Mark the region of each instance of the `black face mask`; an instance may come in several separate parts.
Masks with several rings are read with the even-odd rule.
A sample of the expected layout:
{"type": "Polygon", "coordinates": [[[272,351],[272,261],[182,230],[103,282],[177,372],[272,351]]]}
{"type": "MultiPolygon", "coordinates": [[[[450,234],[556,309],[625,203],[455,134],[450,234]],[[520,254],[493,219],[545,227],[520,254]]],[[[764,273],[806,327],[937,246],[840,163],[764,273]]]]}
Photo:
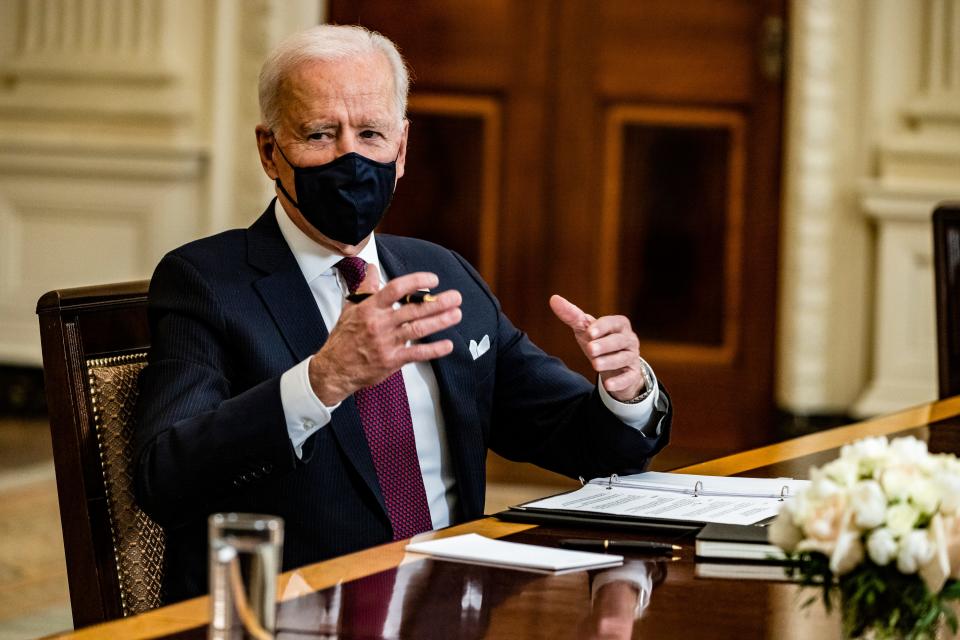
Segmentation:
{"type": "Polygon", "coordinates": [[[326,164],[309,167],[300,167],[292,165],[278,145],[274,145],[294,171],[295,186],[299,201],[294,200],[284,187],[279,177],[275,181],[281,191],[298,209],[307,221],[322,234],[338,242],[349,245],[356,245],[369,235],[380,222],[392,199],[396,178],[396,161],[384,163],[372,160],[353,152],[345,154],[326,164]]]}

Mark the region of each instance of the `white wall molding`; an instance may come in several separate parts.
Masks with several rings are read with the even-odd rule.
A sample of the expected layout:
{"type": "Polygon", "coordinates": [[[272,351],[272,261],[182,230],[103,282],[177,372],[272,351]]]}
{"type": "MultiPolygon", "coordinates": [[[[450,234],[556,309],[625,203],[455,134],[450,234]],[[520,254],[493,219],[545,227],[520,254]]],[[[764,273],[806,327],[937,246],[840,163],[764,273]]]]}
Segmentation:
{"type": "Polygon", "coordinates": [[[17,130],[21,123],[52,126],[74,123],[79,119],[102,124],[105,118],[122,117],[165,121],[168,135],[176,130],[196,132],[194,117],[202,110],[200,74],[205,56],[204,34],[214,17],[208,9],[209,0],[11,0],[0,4],[0,133],[17,130]]]}
{"type": "Polygon", "coordinates": [[[57,176],[67,178],[93,176],[107,178],[134,178],[154,180],[197,180],[202,177],[205,160],[206,150],[201,148],[179,148],[172,146],[93,146],[82,144],[71,144],[57,145],[46,143],[25,144],[9,143],[0,143],[0,172],[6,175],[57,176]]]}
{"type": "Polygon", "coordinates": [[[67,0],[13,0],[7,2],[7,17],[16,16],[18,27],[13,44],[13,54],[2,67],[2,72],[9,76],[25,79],[33,77],[82,80],[86,78],[111,78],[117,80],[170,80],[176,76],[168,64],[171,53],[169,30],[172,12],[184,8],[173,0],[97,0],[89,1],[67,0]]]}
{"type": "Polygon", "coordinates": [[[282,36],[320,21],[321,3],[312,0],[0,0],[0,362],[39,365],[40,353],[35,304],[40,295],[49,289],[148,278],[161,255],[186,241],[231,227],[247,226],[257,217],[272,195],[272,186],[260,168],[253,130],[259,119],[256,84],[261,61],[282,36]]]}
{"type": "Polygon", "coordinates": [[[933,208],[939,202],[957,197],[957,190],[949,187],[922,186],[915,183],[905,182],[890,184],[868,179],[863,182],[862,189],[861,206],[868,217],[877,221],[894,221],[920,223],[929,225],[933,208]]]}

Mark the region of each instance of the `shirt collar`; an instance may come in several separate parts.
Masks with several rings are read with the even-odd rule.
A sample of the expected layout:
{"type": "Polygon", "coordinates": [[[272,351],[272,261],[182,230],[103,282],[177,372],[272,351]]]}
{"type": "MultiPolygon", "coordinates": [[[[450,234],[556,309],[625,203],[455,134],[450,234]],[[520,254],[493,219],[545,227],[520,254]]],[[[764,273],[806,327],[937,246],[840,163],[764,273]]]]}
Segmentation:
{"type": "MultiPolygon", "coordinates": [[[[324,275],[334,275],[333,268],[344,256],[314,241],[301,231],[286,213],[278,199],[274,199],[274,213],[281,232],[296,260],[305,279],[309,283],[319,276],[324,275]]],[[[377,266],[382,285],[385,281],[383,270],[380,265],[374,234],[371,232],[370,239],[357,256],[369,263],[377,266]]]]}

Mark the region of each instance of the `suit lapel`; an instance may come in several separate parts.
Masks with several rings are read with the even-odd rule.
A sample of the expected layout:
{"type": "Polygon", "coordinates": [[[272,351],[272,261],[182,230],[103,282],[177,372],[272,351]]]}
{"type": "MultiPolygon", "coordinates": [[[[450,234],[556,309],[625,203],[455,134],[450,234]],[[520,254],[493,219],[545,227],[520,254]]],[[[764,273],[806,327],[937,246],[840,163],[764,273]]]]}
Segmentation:
{"type": "MultiPolygon", "coordinates": [[[[248,261],[267,274],[253,284],[298,363],[316,352],[326,341],[328,333],[309,286],[306,282],[298,264],[281,233],[271,204],[266,211],[248,230],[248,261]]],[[[353,396],[345,400],[333,414],[330,425],[343,451],[379,504],[385,517],[387,512],[353,396]]]]}
{"type": "Polygon", "coordinates": [[[327,331],[310,289],[304,278],[297,262],[281,233],[271,205],[267,210],[248,230],[248,261],[266,274],[253,285],[269,311],[296,360],[300,361],[315,353],[327,338],[327,331]]]}
{"type": "MultiPolygon", "coordinates": [[[[474,432],[477,428],[476,406],[471,400],[470,390],[474,388],[473,373],[469,368],[457,365],[452,355],[430,361],[438,385],[447,441],[454,464],[454,471],[462,513],[481,514],[484,488],[482,479],[486,453],[481,437],[474,432]]],[[[390,249],[390,236],[376,236],[379,259],[389,279],[417,271],[436,271],[436,265],[418,262],[417,256],[405,255],[401,256],[390,249]]],[[[454,353],[468,351],[467,342],[457,325],[427,337],[421,342],[431,342],[449,338],[454,343],[454,353]]],[[[441,291],[443,274],[438,274],[441,278],[441,291]]]]}

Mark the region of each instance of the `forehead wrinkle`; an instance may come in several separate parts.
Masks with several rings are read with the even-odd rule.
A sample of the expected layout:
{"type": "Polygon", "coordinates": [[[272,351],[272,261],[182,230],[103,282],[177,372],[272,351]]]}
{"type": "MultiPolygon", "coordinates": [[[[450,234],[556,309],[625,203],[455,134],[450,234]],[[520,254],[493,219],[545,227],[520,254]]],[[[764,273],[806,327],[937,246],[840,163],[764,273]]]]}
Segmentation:
{"type": "Polygon", "coordinates": [[[350,113],[359,111],[364,120],[390,120],[397,119],[393,76],[386,56],[379,54],[329,61],[308,61],[296,66],[286,74],[280,84],[282,97],[280,101],[283,119],[305,120],[326,121],[344,109],[350,113]],[[381,115],[380,110],[387,111],[381,115]]]}

